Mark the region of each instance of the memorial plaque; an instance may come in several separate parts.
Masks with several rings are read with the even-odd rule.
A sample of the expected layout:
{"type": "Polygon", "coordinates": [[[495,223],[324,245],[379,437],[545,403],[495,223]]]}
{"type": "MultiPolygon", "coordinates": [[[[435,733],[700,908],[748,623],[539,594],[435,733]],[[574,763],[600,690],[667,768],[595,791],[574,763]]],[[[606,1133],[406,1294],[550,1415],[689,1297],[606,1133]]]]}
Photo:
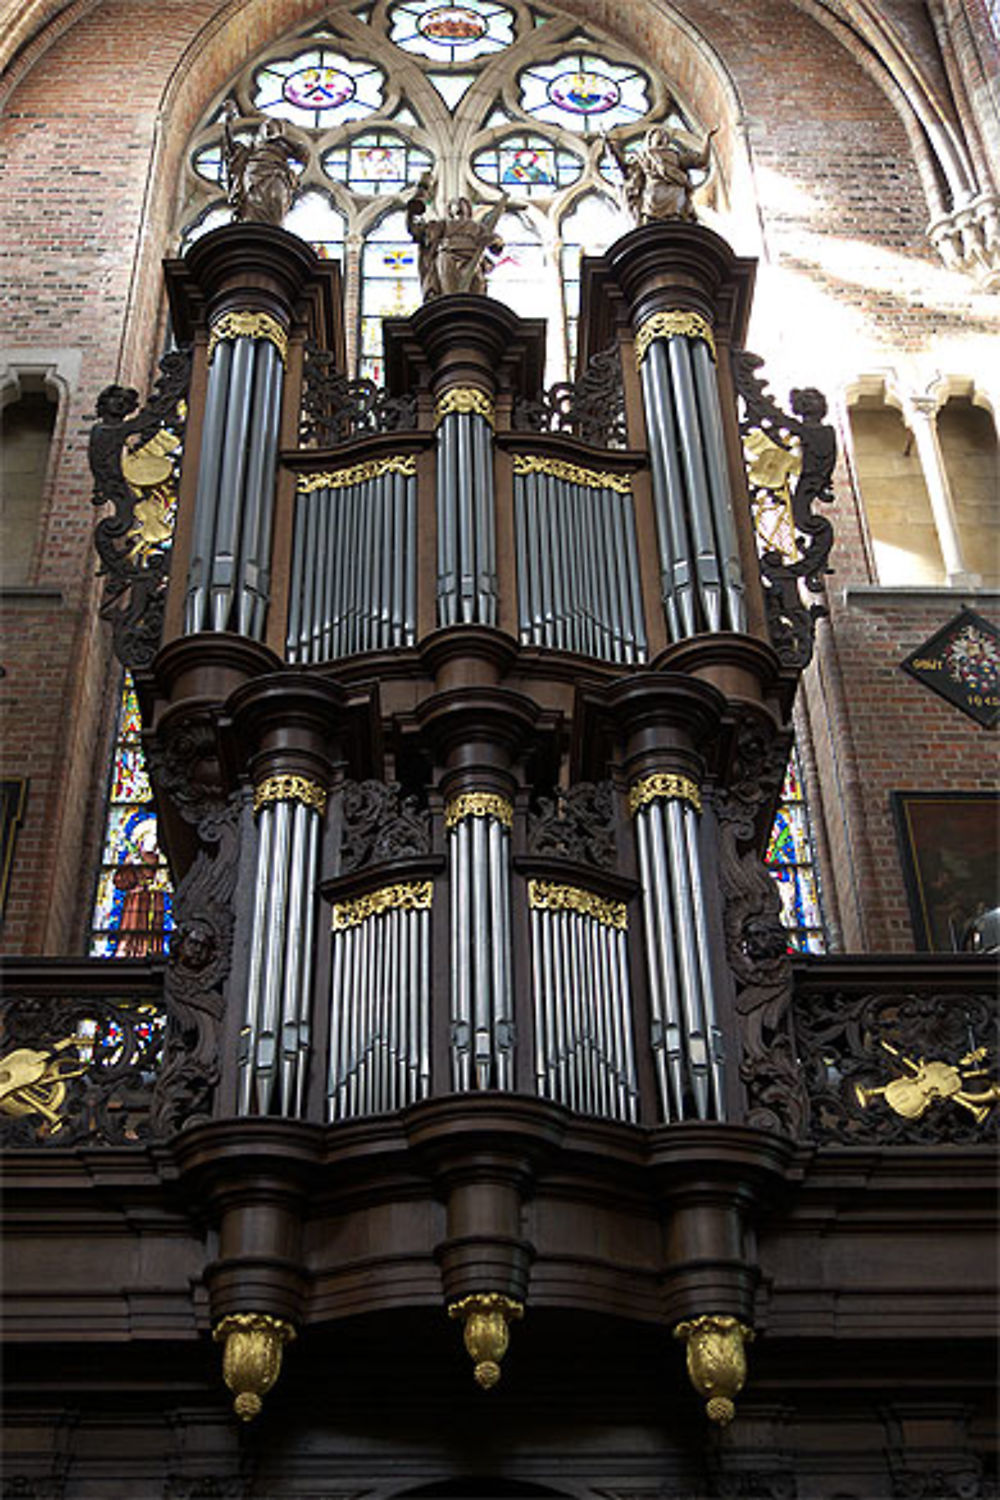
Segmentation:
{"type": "Polygon", "coordinates": [[[985,727],[993,727],[1000,718],[1000,630],[967,607],[902,662],[903,669],[985,727]]]}

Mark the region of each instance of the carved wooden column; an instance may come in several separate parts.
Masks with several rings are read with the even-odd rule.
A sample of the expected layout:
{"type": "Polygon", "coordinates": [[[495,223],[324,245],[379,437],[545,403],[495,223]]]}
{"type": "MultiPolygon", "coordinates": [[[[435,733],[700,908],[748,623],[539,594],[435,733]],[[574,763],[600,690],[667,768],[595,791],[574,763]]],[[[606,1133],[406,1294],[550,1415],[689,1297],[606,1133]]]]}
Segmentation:
{"type": "Polygon", "coordinates": [[[677,674],[646,674],[629,677],[606,691],[606,699],[622,741],[641,880],[651,1028],[650,1042],[656,1070],[660,1119],[665,1121],[721,1119],[728,1113],[725,1073],[724,1023],[712,961],[713,946],[700,837],[705,744],[717,733],[726,701],[714,687],[677,674]]]}
{"type": "Polygon", "coordinates": [[[749,311],[754,262],[737,257],[723,239],[699,225],[667,220],[639,228],[618,241],[599,262],[591,284],[623,302],[634,338],[652,477],[652,497],[659,554],[661,590],[668,640],[677,641],[707,630],[763,632],[755,551],[748,513],[744,512],[745,487],[728,361],[731,344],[741,341],[749,311]]]}
{"type": "Polygon", "coordinates": [[[540,384],[543,335],[540,325],[522,320],[502,304],[484,296],[454,295],[432,299],[404,325],[387,325],[385,333],[388,377],[392,389],[404,389],[418,380],[432,395],[436,436],[436,485],[437,625],[445,628],[461,624],[513,627],[516,606],[508,497],[502,520],[498,515],[492,435],[498,419],[498,395],[515,390],[533,395],[540,384]]]}
{"type": "MultiPolygon", "coordinates": [[[[174,328],[180,338],[195,338],[197,351],[191,392],[195,408],[181,492],[166,635],[229,631],[263,640],[271,594],[271,556],[275,517],[275,482],[280,441],[291,436],[285,397],[291,335],[298,320],[336,324],[306,291],[330,280],[308,245],[298,237],[268,225],[241,223],[218,229],[195,242],[183,262],[167,266],[174,328]]],[[[290,391],[295,409],[292,433],[297,429],[298,371],[294,371],[290,391]]],[[[301,360],[301,339],[296,339],[296,361],[301,360]]]]}

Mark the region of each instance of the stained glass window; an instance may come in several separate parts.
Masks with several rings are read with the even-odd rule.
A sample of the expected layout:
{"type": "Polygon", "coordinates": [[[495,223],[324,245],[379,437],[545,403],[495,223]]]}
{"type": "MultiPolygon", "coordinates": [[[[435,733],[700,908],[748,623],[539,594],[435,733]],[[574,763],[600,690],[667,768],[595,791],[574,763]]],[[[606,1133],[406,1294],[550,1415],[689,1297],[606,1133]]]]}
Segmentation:
{"type": "Polygon", "coordinates": [[[90,956],[111,958],[156,956],[166,954],[173,925],[172,896],[168,867],[158,845],[156,815],[140,742],[141,722],[138,703],[130,675],[125,676],[117,731],[103,853],[92,925],[90,956]]]}
{"type": "Polygon", "coordinates": [[[766,857],[766,861],[778,886],[781,899],[781,917],[788,934],[790,948],[799,951],[817,953],[825,952],[824,930],[810,826],[797,755],[793,752],[787,770],[766,857]]]}
{"type": "Polygon", "coordinates": [[[471,73],[454,73],[450,74],[430,73],[426,76],[433,85],[450,111],[454,111],[476,79],[476,75],[471,73]]]}
{"type": "Polygon", "coordinates": [[[361,351],[360,374],[380,382],[383,378],[381,321],[384,317],[404,316],[416,310],[421,302],[417,262],[417,248],[407,231],[404,213],[396,212],[385,216],[367,239],[362,254],[361,351]]]}
{"type": "Polygon", "coordinates": [[[320,129],[363,118],[379,109],[383,102],[384,72],[373,63],[352,60],[326,47],[318,47],[290,58],[268,63],[257,72],[252,102],[255,109],[302,127],[320,129]]]}
{"type": "Polygon", "coordinates": [[[576,354],[576,335],[579,315],[581,260],[584,254],[601,254],[627,227],[617,206],[603,195],[592,193],[577,201],[573,212],[565,216],[561,225],[561,268],[568,351],[568,368],[572,369],[576,354]]]}
{"type": "Polygon", "coordinates": [[[649,81],[638,69],[617,65],[596,54],[579,52],[564,55],[553,62],[529,66],[520,74],[521,105],[528,113],[543,121],[590,133],[632,123],[647,114],[650,108],[649,81]]]}
{"type": "Polygon", "coordinates": [[[514,40],[514,14],[504,6],[485,0],[464,0],[457,4],[448,4],[438,0],[405,0],[390,11],[390,40],[403,49],[436,62],[464,63],[506,48],[514,40]]]}
{"type": "Polygon", "coordinates": [[[285,227],[310,243],[320,258],[342,260],[346,226],[345,216],[334,208],[328,195],[320,190],[313,190],[304,193],[297,199],[285,221],[285,227]]]}
{"type": "Polygon", "coordinates": [[[367,131],[336,147],[322,158],[323,169],[332,179],[345,184],[354,192],[361,195],[381,195],[398,193],[417,181],[432,166],[432,158],[429,152],[413,145],[396,132],[385,130],[367,131]]]}
{"type": "Polygon", "coordinates": [[[474,157],[473,168],[479,178],[485,182],[501,187],[513,196],[524,198],[543,198],[573,184],[581,175],[584,165],[580,157],[536,134],[521,133],[508,136],[474,157]]]}
{"type": "MultiPolygon", "coordinates": [[[[284,224],[344,267],[347,358],[349,372],[370,375],[381,372],[380,316],[410,312],[419,304],[416,252],[400,215],[410,193],[425,174],[434,175],[429,218],[443,216],[447,202],[466,195],[479,215],[505,191],[516,207],[503,223],[508,249],[489,281],[490,294],[524,315],[546,316],[548,325],[546,384],[571,376],[581,255],[597,253],[629,226],[621,214],[609,233],[619,174],[600,148],[600,131],[614,128],[627,152],[653,123],[682,127],[699,141],[705,134],[658,78],[616,45],[553,9],[536,12],[515,0],[386,0],[351,10],[349,0],[331,0],[328,25],[250,61],[227,87],[243,134],[260,113],[286,120],[302,160],[296,201],[284,224]],[[381,211],[397,214],[390,230],[381,211]]],[[[192,137],[187,158],[181,249],[230,217],[222,201],[221,105],[216,99],[192,137]]]]}

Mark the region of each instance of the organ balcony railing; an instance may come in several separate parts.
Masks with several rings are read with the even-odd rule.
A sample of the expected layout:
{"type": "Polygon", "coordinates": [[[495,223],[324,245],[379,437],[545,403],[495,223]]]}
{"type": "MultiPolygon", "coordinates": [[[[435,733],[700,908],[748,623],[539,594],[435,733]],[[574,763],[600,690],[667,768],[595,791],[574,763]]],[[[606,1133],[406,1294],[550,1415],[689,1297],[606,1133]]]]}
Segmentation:
{"type": "MultiPolygon", "coordinates": [[[[793,994],[789,1014],[790,1059],[800,1078],[795,1134],[816,1146],[962,1146],[993,1139],[1000,1116],[994,1050],[998,1004],[991,958],[970,955],[868,956],[793,958],[793,994]]],[[[171,996],[162,960],[6,959],[0,1014],[0,1134],[5,1148],[70,1148],[77,1145],[140,1146],[163,1135],[168,1029],[186,1025],[182,1007],[171,996]]],[[[453,1030],[446,1005],[423,1003],[430,993],[432,882],[414,881],[333,905],[335,932],[324,991],[315,1004],[316,1037],[300,1091],[287,1090],[301,1120],[319,1124],[361,1120],[455,1092],[453,1030]],[[368,986],[359,973],[378,946],[385,952],[381,986],[368,986]],[[358,1008],[338,1004],[352,976],[363,998],[358,1008]]],[[[535,932],[544,913],[552,930],[532,944],[538,967],[524,1013],[526,1056],[516,1069],[520,1089],[586,1116],[631,1124],[655,1120],[657,1087],[642,1018],[649,1014],[628,988],[629,939],[616,902],[591,896],[591,924],[569,901],[569,888],[529,876],[528,920],[535,932]],[[568,996],[575,980],[579,988],[562,1016],[543,1005],[547,991],[568,996]],[[615,1020],[600,1004],[614,1001],[616,966],[625,1003],[615,1020]]]]}

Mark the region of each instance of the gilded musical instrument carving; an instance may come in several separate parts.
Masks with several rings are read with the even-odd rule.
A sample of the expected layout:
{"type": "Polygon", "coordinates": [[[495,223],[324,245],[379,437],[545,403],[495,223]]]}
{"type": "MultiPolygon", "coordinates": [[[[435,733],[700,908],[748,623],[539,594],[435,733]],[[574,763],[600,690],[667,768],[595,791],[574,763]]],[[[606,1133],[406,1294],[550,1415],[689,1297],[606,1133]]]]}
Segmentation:
{"type": "Polygon", "coordinates": [[[40,1115],[53,1134],[63,1126],[58,1114],[65,1102],[67,1081],[82,1074],[88,1063],[56,1055],[67,1048],[81,1044],[88,1039],[74,1035],[60,1041],[49,1049],[17,1048],[0,1059],[0,1111],[15,1117],[40,1115]]]}
{"type": "Polygon", "coordinates": [[[908,1120],[919,1120],[936,1103],[951,1100],[970,1112],[978,1124],[982,1123],[1000,1098],[1000,1083],[992,1081],[985,1087],[973,1091],[965,1088],[967,1082],[988,1077],[988,1069],[976,1066],[985,1060],[988,1050],[982,1046],[966,1054],[955,1064],[939,1060],[914,1059],[904,1055],[884,1039],[881,1047],[900,1060],[907,1072],[883,1085],[872,1087],[855,1084],[855,1095],[860,1106],[864,1108],[881,1096],[895,1113],[908,1120]]]}

